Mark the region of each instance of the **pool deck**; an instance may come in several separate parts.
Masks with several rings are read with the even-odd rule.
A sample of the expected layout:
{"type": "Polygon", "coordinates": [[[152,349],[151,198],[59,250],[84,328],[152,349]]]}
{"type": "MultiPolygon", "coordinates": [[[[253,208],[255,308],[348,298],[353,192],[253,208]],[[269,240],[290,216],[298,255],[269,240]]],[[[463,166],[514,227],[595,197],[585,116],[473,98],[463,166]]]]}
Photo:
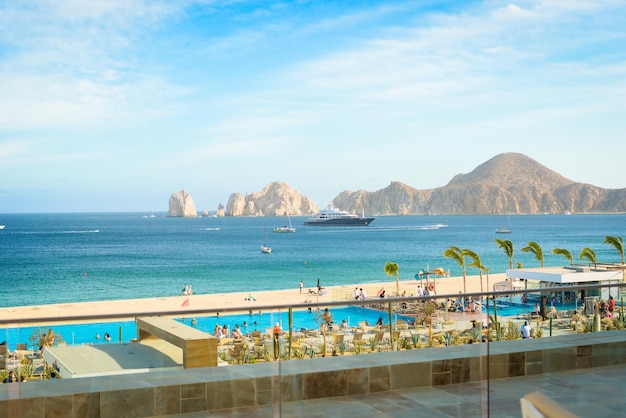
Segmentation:
{"type": "MultiPolygon", "coordinates": [[[[550,398],[571,412],[581,417],[602,416],[623,416],[626,410],[626,399],[623,394],[626,389],[626,364],[588,369],[493,380],[489,382],[468,383],[416,389],[411,389],[370,394],[279,403],[253,408],[235,408],[212,411],[210,416],[219,418],[246,417],[285,417],[356,418],[371,417],[410,418],[423,416],[431,418],[444,417],[488,417],[521,418],[520,398],[529,393],[537,391],[550,398]]],[[[179,414],[175,417],[195,418],[207,417],[206,413],[179,414]]]]}

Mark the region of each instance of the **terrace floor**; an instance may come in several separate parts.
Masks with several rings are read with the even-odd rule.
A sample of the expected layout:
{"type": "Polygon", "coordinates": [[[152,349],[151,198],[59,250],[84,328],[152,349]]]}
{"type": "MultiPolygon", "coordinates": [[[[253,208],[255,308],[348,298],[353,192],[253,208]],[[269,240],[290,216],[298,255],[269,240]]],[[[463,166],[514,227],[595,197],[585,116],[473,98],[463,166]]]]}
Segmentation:
{"type": "MultiPolygon", "coordinates": [[[[304,401],[279,403],[253,408],[235,408],[210,412],[210,417],[308,417],[339,418],[388,417],[395,418],[424,416],[429,418],[446,417],[521,417],[520,398],[529,393],[538,391],[578,416],[622,416],[626,410],[626,399],[624,395],[626,388],[626,364],[605,367],[495,380],[490,381],[386,392],[364,395],[319,399],[304,401]]],[[[177,415],[186,418],[207,417],[207,412],[177,415]]]]}

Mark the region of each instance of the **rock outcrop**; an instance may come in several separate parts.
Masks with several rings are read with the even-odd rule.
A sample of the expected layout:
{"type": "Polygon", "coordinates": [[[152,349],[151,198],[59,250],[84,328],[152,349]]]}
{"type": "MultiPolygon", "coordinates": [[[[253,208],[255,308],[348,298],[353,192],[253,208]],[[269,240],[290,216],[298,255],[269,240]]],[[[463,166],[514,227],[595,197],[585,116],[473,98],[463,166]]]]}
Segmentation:
{"type": "Polygon", "coordinates": [[[226,206],[226,216],[283,216],[287,214],[295,216],[313,214],[318,212],[318,206],[308,198],[286,184],[278,181],[268,184],[261,192],[249,193],[244,196],[238,193],[232,193],[226,206]]]}
{"type": "Polygon", "coordinates": [[[196,217],[197,213],[194,202],[192,198],[184,189],[180,191],[172,194],[169,199],[169,207],[167,217],[196,217]]]}
{"type": "Polygon", "coordinates": [[[219,206],[218,207],[217,210],[215,214],[216,217],[223,217],[225,216],[225,212],[224,207],[221,203],[217,205],[219,206]]]}

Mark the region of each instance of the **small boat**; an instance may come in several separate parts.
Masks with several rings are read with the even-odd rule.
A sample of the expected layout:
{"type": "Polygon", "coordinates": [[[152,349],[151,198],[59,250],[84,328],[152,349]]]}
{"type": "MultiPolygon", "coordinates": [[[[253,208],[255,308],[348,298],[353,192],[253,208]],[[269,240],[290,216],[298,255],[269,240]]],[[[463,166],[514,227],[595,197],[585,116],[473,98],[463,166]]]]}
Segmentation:
{"type": "Polygon", "coordinates": [[[508,215],[506,216],[508,225],[498,228],[496,228],[495,232],[498,234],[507,234],[512,233],[512,229],[510,220],[508,215]]]}
{"type": "Polygon", "coordinates": [[[260,249],[262,253],[266,253],[268,254],[272,252],[272,251],[271,247],[267,245],[266,240],[267,242],[267,229],[265,226],[264,228],[263,243],[261,244],[260,249]]]}
{"type": "Polygon", "coordinates": [[[287,218],[287,224],[276,227],[273,230],[273,232],[278,233],[295,233],[297,229],[293,227],[290,219],[289,214],[286,214],[287,218]]]}
{"type": "Polygon", "coordinates": [[[0,230],[5,229],[5,225],[0,225],[0,230]]]}
{"type": "Polygon", "coordinates": [[[330,205],[325,209],[322,209],[318,214],[313,217],[307,219],[304,223],[304,225],[311,226],[367,226],[377,218],[372,217],[358,216],[336,208],[330,205]]]}

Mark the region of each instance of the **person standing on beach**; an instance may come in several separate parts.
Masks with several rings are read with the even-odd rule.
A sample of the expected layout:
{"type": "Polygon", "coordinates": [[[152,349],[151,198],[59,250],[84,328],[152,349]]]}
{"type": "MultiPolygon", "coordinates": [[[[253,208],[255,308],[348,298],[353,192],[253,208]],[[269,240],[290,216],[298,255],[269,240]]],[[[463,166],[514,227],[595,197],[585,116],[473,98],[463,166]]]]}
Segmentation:
{"type": "Polygon", "coordinates": [[[360,299],[363,301],[367,300],[366,299],[366,292],[362,289],[364,288],[360,288],[360,299]]]}
{"type": "Polygon", "coordinates": [[[300,294],[302,294],[303,286],[303,284],[302,279],[299,283],[299,288],[300,294]]]}
{"type": "Polygon", "coordinates": [[[358,287],[355,287],[354,292],[354,294],[355,300],[359,300],[360,296],[360,292],[358,287]]]}

